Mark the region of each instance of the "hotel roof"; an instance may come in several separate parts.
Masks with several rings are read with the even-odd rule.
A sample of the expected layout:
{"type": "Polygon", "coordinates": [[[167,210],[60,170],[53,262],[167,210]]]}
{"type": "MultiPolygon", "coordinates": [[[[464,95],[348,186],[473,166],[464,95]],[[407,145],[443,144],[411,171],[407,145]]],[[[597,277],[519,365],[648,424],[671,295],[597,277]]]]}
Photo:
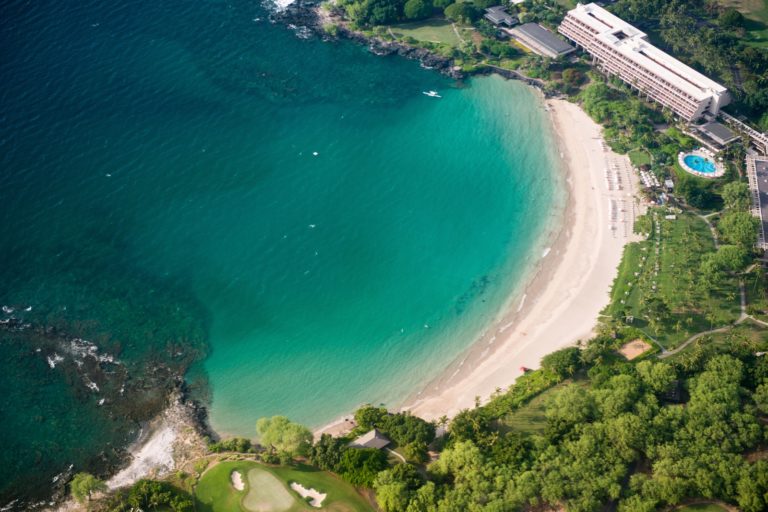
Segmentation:
{"type": "Polygon", "coordinates": [[[726,93],[726,88],[657,48],[647,41],[647,35],[643,32],[594,3],[578,5],[569,14],[595,31],[595,37],[634,62],[668,81],[697,100],[703,100],[710,96],[726,93]]]}
{"type": "Polygon", "coordinates": [[[576,49],[572,46],[564,41],[548,30],[535,23],[530,22],[517,27],[514,31],[528,37],[552,53],[558,55],[563,55],[576,49]]]}

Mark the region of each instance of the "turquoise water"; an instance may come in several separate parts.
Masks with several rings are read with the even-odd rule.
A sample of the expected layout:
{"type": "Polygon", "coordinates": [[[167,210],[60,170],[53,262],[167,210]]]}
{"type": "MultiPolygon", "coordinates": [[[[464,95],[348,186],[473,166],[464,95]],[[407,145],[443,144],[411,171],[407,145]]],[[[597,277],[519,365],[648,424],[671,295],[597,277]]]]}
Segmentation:
{"type": "Polygon", "coordinates": [[[305,40],[267,21],[268,11],[248,0],[189,2],[91,0],[73,5],[49,1],[8,3],[3,27],[0,202],[0,304],[14,308],[0,319],[20,318],[38,333],[1,331],[0,389],[4,390],[0,426],[4,440],[0,500],[44,492],[54,476],[73,463],[75,470],[96,468],[135,434],[140,415],[99,401],[104,392],[91,392],[62,365],[51,368],[43,356],[64,334],[89,339],[138,378],[159,361],[180,371],[197,360],[187,378],[209,403],[211,424],[220,432],[253,435],[257,417],[279,413],[316,427],[364,402],[396,404],[462,352],[504,304],[509,290],[541,254],[543,239],[563,200],[551,132],[539,100],[527,86],[493,77],[457,83],[400,58],[378,58],[356,45],[305,40]],[[424,90],[439,90],[442,99],[424,97],[424,90]]]}
{"type": "Polygon", "coordinates": [[[689,154],[684,157],[684,162],[687,166],[695,171],[708,174],[716,172],[716,168],[714,163],[710,160],[697,155],[689,154]]]}

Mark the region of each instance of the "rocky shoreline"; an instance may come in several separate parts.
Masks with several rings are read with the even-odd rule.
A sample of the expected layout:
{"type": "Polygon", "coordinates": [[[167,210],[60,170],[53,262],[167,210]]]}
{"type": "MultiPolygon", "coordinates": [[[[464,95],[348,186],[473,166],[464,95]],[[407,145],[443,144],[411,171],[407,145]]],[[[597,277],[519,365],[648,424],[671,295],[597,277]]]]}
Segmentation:
{"type": "Polygon", "coordinates": [[[281,10],[272,13],[270,20],[290,27],[301,28],[303,33],[308,32],[326,41],[346,39],[368,47],[370,52],[380,56],[397,55],[412,60],[418,60],[423,68],[436,70],[442,74],[458,80],[471,75],[483,75],[496,74],[508,79],[518,80],[540,90],[547,98],[551,95],[544,89],[545,81],[528,77],[516,71],[490,65],[486,65],[470,73],[465,72],[461,67],[454,65],[453,59],[439,55],[428,49],[417,47],[398,41],[386,41],[374,36],[369,36],[361,32],[350,29],[341,17],[340,13],[327,13],[314,1],[297,0],[281,10]],[[330,25],[336,27],[332,36],[326,28],[330,25]]]}
{"type": "MultiPolygon", "coordinates": [[[[207,408],[192,396],[184,377],[187,364],[174,365],[161,359],[127,363],[90,341],[62,332],[54,327],[37,325],[15,317],[0,320],[0,336],[4,342],[19,347],[19,356],[31,361],[38,360],[52,372],[49,378],[64,381],[81,409],[78,414],[100,416],[115,427],[112,441],[86,459],[59,467],[46,488],[41,487],[42,482],[27,489],[17,489],[0,504],[3,510],[38,510],[61,505],[67,498],[67,485],[77,471],[88,471],[102,478],[113,476],[133,461],[136,448],[154,429],[160,418],[168,418],[171,410],[175,429],[194,436],[205,447],[204,439],[215,437],[207,423],[207,408]],[[133,438],[132,445],[126,445],[133,438]]],[[[39,415],[36,421],[47,422],[46,416],[39,415]]],[[[41,462],[45,460],[45,453],[41,451],[41,462]]]]}
{"type": "Polygon", "coordinates": [[[316,36],[324,40],[347,39],[367,46],[372,53],[382,56],[396,55],[420,62],[423,67],[436,70],[455,79],[461,79],[466,75],[461,69],[453,65],[453,60],[436,54],[427,49],[414,47],[400,42],[385,41],[376,37],[370,37],[358,31],[351,30],[338,15],[326,13],[314,2],[298,0],[284,8],[275,12],[270,16],[273,21],[290,26],[303,27],[316,36]],[[325,25],[334,25],[336,29],[333,36],[325,29],[325,25]]]}

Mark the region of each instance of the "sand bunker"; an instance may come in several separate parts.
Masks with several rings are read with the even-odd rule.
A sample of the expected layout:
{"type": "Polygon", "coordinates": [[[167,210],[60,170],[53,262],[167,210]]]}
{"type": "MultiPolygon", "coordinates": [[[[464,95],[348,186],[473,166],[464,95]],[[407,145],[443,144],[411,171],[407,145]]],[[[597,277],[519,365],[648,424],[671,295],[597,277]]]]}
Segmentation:
{"type": "Polygon", "coordinates": [[[284,485],[283,482],[270,473],[261,469],[255,468],[249,471],[247,475],[249,486],[249,491],[242,502],[242,507],[251,512],[283,512],[292,508],[297,501],[284,485]]]}
{"type": "Polygon", "coordinates": [[[302,485],[293,481],[290,485],[291,488],[304,498],[310,498],[309,503],[312,507],[320,508],[323,502],[327,495],[326,493],[322,493],[312,488],[307,489],[302,485]]]}
{"type": "Polygon", "coordinates": [[[231,475],[231,483],[234,488],[238,491],[244,490],[244,484],[241,473],[238,471],[233,471],[231,475]]]}
{"type": "Polygon", "coordinates": [[[619,352],[622,355],[628,360],[632,360],[638,357],[644,353],[651,348],[651,345],[640,339],[636,339],[629,342],[622,346],[619,352]]]}

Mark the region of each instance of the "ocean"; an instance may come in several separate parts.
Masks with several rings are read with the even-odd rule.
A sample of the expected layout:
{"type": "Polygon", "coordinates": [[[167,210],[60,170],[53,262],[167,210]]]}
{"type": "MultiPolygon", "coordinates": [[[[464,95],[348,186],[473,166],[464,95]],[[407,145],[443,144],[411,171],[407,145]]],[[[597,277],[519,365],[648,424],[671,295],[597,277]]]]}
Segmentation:
{"type": "Polygon", "coordinates": [[[559,217],[564,195],[551,128],[537,94],[525,85],[490,76],[457,82],[398,57],[378,57],[352,42],[323,42],[269,22],[269,8],[252,1],[87,0],[76,2],[6,1],[2,31],[0,126],[0,281],[0,436],[0,505],[16,498],[43,497],[53,480],[80,469],[104,473],[137,432],[142,413],[161,403],[163,375],[155,365],[186,372],[191,389],[209,406],[211,426],[219,433],[254,437],[257,418],[281,413],[315,428],[367,402],[395,407],[462,353],[496,316],[542,252],[545,236],[559,217]],[[153,386],[136,385],[149,408],[128,411],[119,399],[141,378],[152,378],[153,386]],[[94,372],[84,377],[82,354],[90,351],[94,372]],[[114,374],[122,375],[122,389],[109,382],[114,374]],[[427,90],[439,91],[441,99],[424,96],[427,90]]]}

